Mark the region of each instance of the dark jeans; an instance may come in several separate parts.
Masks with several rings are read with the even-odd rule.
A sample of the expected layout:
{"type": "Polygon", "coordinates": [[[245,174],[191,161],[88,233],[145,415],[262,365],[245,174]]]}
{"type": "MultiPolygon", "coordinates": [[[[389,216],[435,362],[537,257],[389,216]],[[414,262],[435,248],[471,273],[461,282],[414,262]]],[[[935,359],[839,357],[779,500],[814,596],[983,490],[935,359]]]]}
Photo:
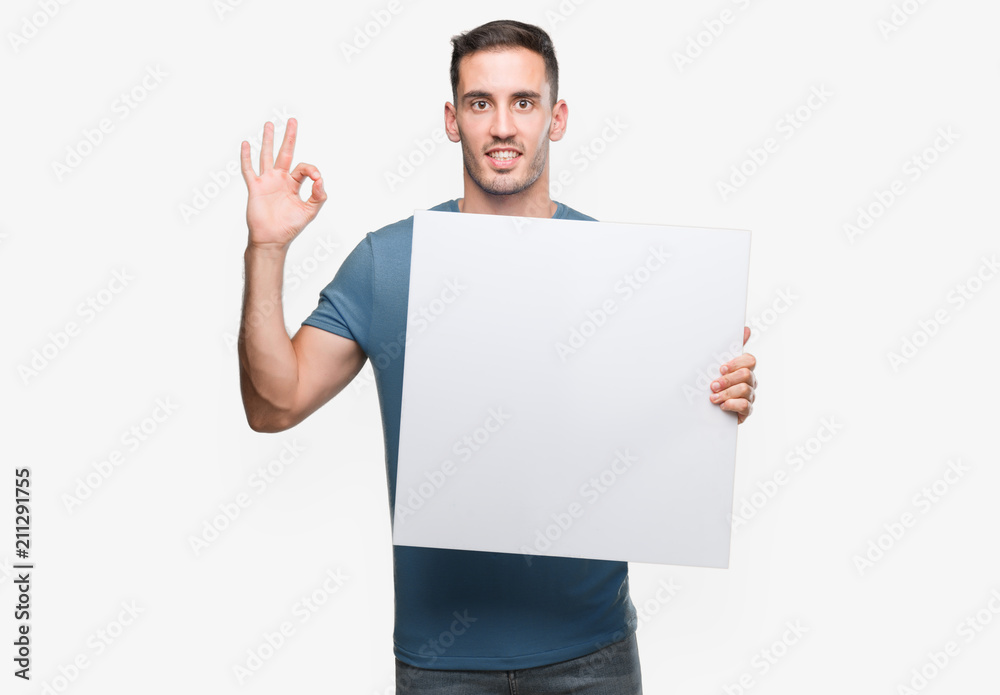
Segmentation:
{"type": "Polygon", "coordinates": [[[590,654],[549,665],[515,670],[445,670],[417,668],[396,659],[396,695],[642,695],[641,676],[636,637],[634,633],[626,639],[616,642],[590,654]]]}

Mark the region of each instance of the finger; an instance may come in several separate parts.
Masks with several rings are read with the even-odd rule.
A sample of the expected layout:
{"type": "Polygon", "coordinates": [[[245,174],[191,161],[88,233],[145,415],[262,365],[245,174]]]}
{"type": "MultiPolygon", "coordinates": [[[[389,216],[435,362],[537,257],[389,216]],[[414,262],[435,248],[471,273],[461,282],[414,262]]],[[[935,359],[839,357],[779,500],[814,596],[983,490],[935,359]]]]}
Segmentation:
{"type": "Polygon", "coordinates": [[[738,413],[738,419],[736,423],[741,424],[752,414],[753,410],[753,404],[751,403],[746,413],[738,413]]]}
{"type": "Polygon", "coordinates": [[[738,378],[743,376],[743,372],[739,371],[733,374],[732,379],[728,378],[721,378],[711,383],[710,388],[714,396],[715,395],[722,393],[737,386],[744,385],[752,390],[756,390],[757,384],[755,375],[751,372],[748,378],[738,378]]]}
{"type": "Polygon", "coordinates": [[[249,189],[251,182],[255,180],[256,175],[252,167],[250,152],[250,144],[245,140],[241,142],[241,169],[243,177],[249,189]]]}
{"type": "Polygon", "coordinates": [[[721,409],[730,412],[734,412],[741,416],[741,421],[752,412],[752,404],[745,399],[737,398],[735,399],[728,399],[721,404],[721,409]]]}
{"type": "Polygon", "coordinates": [[[313,165],[304,162],[299,164],[290,172],[290,176],[295,180],[297,184],[301,185],[307,176],[314,179],[319,175],[318,169],[313,165]]]}
{"type": "Polygon", "coordinates": [[[755,391],[751,385],[744,383],[739,383],[721,391],[717,392],[711,394],[710,399],[713,403],[721,404],[730,399],[743,399],[752,403],[755,398],[755,391]]]}
{"type": "Polygon", "coordinates": [[[264,123],[264,127],[260,155],[260,171],[262,175],[273,167],[273,124],[269,121],[264,123]]]}
{"type": "Polygon", "coordinates": [[[313,183],[312,190],[310,197],[306,202],[313,205],[320,206],[326,201],[327,197],[322,178],[317,176],[313,183]]]}
{"type": "Polygon", "coordinates": [[[756,357],[750,353],[744,353],[720,366],[720,374],[727,374],[740,368],[745,367],[752,371],[756,365],[756,357]]]}
{"type": "Polygon", "coordinates": [[[755,375],[749,369],[744,367],[737,370],[724,376],[720,376],[713,381],[710,386],[713,392],[718,392],[739,383],[746,383],[752,387],[755,386],[755,375]]]}
{"type": "Polygon", "coordinates": [[[322,204],[327,197],[318,168],[313,165],[305,163],[299,163],[289,175],[296,181],[296,193],[306,177],[311,178],[313,182],[311,194],[305,203],[316,205],[322,204]]]}
{"type": "Polygon", "coordinates": [[[274,165],[276,169],[287,171],[290,167],[292,162],[297,130],[297,124],[295,118],[289,118],[286,124],[285,134],[274,165]]]}
{"type": "Polygon", "coordinates": [[[751,331],[749,327],[745,325],[744,330],[744,334],[743,343],[745,346],[750,336],[751,331]]]}

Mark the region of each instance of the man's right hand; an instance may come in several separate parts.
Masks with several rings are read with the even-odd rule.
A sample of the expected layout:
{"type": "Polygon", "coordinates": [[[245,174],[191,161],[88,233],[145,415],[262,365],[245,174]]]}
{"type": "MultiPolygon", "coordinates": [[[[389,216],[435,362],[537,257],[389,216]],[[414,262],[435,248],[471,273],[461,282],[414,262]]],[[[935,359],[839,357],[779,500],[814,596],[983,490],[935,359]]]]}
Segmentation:
{"type": "Polygon", "coordinates": [[[290,172],[298,124],[294,118],[288,118],[285,134],[276,160],[272,161],[274,124],[269,121],[265,123],[260,154],[260,175],[255,175],[250,158],[250,144],[246,141],[241,142],[241,170],[248,189],[247,220],[250,247],[285,249],[317,214],[327,198],[318,169],[312,165],[301,162],[290,172]],[[313,180],[312,191],[308,200],[304,201],[299,197],[299,190],[306,176],[313,180]]]}

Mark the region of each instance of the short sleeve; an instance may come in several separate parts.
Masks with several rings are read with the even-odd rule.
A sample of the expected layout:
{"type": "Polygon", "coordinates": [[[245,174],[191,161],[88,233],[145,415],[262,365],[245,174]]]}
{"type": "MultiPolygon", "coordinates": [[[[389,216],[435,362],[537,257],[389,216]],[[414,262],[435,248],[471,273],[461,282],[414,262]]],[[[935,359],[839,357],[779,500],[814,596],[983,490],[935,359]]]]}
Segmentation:
{"type": "Polygon", "coordinates": [[[301,324],[316,327],[356,341],[367,351],[368,340],[373,310],[373,255],[369,232],[355,247],[345,259],[332,280],[320,293],[317,307],[301,324]]]}

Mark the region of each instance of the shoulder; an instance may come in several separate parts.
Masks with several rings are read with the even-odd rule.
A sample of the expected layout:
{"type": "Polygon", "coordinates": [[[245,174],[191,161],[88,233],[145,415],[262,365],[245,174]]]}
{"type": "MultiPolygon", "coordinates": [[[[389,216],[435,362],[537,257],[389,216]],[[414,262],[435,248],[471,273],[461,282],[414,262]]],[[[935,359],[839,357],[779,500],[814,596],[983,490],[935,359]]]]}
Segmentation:
{"type": "Polygon", "coordinates": [[[559,206],[561,206],[561,212],[564,213],[560,215],[558,210],[556,217],[559,218],[575,220],[599,221],[595,218],[580,212],[558,201],[556,201],[559,206]]]}
{"type": "MultiPolygon", "coordinates": [[[[412,234],[414,216],[410,215],[409,217],[392,222],[378,229],[373,232],[369,232],[372,241],[378,242],[384,240],[390,240],[412,234]]],[[[435,211],[452,210],[454,201],[450,200],[439,204],[429,209],[435,211]]]]}

